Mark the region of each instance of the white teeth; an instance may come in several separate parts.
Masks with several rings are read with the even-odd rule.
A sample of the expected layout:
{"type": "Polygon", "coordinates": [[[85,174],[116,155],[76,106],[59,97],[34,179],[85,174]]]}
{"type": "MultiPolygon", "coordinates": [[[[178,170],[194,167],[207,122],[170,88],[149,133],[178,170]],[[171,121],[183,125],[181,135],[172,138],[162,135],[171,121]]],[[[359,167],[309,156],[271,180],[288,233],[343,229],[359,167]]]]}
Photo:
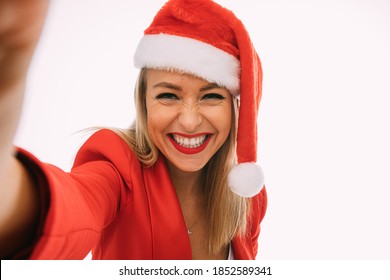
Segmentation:
{"type": "Polygon", "coordinates": [[[202,145],[206,139],[206,135],[200,136],[201,137],[188,138],[173,134],[173,138],[175,141],[175,142],[184,147],[189,148],[196,148],[202,145]]]}

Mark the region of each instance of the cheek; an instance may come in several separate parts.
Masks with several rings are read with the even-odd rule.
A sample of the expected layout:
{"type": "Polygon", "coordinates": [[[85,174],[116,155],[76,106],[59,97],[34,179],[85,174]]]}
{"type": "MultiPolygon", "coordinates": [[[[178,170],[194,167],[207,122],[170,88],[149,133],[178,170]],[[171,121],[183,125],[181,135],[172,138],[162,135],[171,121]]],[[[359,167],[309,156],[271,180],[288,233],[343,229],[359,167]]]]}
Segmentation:
{"type": "Polygon", "coordinates": [[[208,119],[213,125],[218,132],[226,138],[229,133],[231,128],[232,122],[232,117],[233,119],[231,108],[229,107],[223,107],[219,108],[213,108],[213,110],[209,110],[208,114],[208,119]]]}
{"type": "Polygon", "coordinates": [[[148,113],[147,117],[148,129],[150,136],[152,140],[159,136],[169,125],[174,117],[171,111],[161,107],[162,106],[148,106],[147,109],[148,113]]]}

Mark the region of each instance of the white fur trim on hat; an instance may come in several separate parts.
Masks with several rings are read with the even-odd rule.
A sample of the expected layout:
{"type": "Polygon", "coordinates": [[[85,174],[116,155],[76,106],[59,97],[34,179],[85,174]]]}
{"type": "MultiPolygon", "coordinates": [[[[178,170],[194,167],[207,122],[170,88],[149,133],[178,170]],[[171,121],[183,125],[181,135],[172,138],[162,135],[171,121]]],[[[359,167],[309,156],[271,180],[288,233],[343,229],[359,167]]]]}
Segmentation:
{"type": "Polygon", "coordinates": [[[261,167],[255,163],[240,163],[232,168],[228,176],[228,184],[232,191],[238,195],[245,197],[252,197],[259,193],[263,187],[264,183],[264,175],[261,167]]]}
{"type": "Polygon", "coordinates": [[[226,87],[234,95],[238,95],[240,86],[240,62],[237,58],[222,50],[209,44],[187,37],[183,37],[174,35],[162,34],[156,35],[144,35],[140,41],[134,56],[134,64],[136,68],[143,68],[143,67],[156,69],[179,70],[189,73],[204,79],[210,82],[214,82],[221,86],[226,87]]]}

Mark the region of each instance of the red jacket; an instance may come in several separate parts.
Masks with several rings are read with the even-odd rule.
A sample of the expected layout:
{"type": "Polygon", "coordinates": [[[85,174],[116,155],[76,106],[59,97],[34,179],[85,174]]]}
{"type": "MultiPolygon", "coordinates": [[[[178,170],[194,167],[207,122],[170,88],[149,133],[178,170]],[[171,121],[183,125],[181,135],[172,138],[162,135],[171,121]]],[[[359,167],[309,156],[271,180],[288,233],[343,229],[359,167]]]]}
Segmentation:
{"type": "MultiPolygon", "coordinates": [[[[154,166],[149,168],[143,167],[127,144],[111,130],[101,130],[90,137],[78,152],[70,174],[51,165],[42,163],[25,151],[20,151],[18,157],[34,174],[40,185],[42,212],[41,225],[38,231],[37,238],[28,256],[32,259],[83,259],[92,248],[94,259],[191,259],[191,247],[184,220],[178,200],[163,158],[159,158],[154,166]]],[[[265,213],[267,202],[265,188],[261,193],[252,199],[252,209],[249,221],[249,230],[247,236],[234,238],[232,245],[235,259],[255,259],[257,252],[260,223],[265,213]]]]}

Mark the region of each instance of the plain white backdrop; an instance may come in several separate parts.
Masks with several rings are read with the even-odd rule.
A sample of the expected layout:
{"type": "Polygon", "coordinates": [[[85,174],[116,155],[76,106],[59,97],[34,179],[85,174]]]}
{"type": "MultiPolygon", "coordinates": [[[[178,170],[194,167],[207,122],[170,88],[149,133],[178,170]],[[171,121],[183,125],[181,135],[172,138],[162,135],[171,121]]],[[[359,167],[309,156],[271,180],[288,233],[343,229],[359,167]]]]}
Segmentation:
{"type": "MultiPolygon", "coordinates": [[[[390,3],[386,0],[292,0],[218,0],[217,2],[233,10],[244,23],[262,60],[264,73],[263,94],[259,118],[259,160],[265,171],[269,202],[268,212],[263,222],[258,259],[390,259],[390,127],[390,3]]],[[[82,0],[53,0],[44,31],[31,67],[24,109],[15,143],[31,151],[42,160],[52,163],[66,170],[70,169],[74,155],[86,136],[76,131],[93,126],[128,127],[134,119],[133,88],[137,73],[132,64],[132,57],[139,39],[159,8],[166,1],[82,0]]]]}

